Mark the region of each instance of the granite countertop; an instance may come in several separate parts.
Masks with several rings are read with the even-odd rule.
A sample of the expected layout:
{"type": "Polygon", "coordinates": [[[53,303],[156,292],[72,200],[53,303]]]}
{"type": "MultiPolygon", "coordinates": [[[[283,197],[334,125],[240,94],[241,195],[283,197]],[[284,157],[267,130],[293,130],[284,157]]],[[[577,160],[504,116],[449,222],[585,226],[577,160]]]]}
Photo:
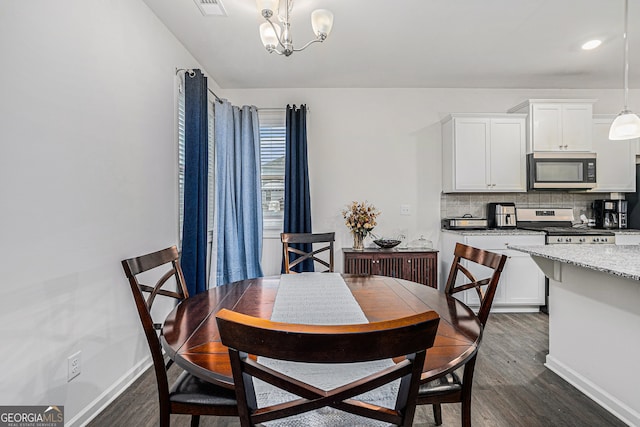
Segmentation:
{"type": "Polygon", "coordinates": [[[538,231],[527,230],[519,229],[489,229],[467,230],[460,230],[442,229],[443,232],[448,232],[461,235],[470,236],[485,236],[518,235],[544,235],[544,232],[538,231]]]}
{"type": "MultiPolygon", "coordinates": [[[[544,234],[544,232],[538,231],[518,229],[475,229],[468,230],[444,229],[444,228],[440,231],[453,233],[468,236],[487,236],[510,235],[535,235],[544,234]]],[[[614,232],[615,234],[640,235],[640,229],[612,229],[608,230],[602,230],[605,231],[614,232]]]]}
{"type": "Polygon", "coordinates": [[[549,259],[626,278],[640,281],[640,245],[624,245],[620,246],[608,244],[564,245],[531,246],[508,246],[508,248],[549,259]]]}

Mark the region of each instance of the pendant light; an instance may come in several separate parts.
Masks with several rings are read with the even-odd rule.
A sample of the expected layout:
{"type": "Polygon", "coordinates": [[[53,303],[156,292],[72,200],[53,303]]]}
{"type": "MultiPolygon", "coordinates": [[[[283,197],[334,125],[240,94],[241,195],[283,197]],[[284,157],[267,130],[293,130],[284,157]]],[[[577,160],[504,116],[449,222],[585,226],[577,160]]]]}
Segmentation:
{"type": "Polygon", "coordinates": [[[628,55],[629,45],[627,28],[628,26],[628,0],[625,0],[625,19],[623,39],[624,39],[624,108],[615,119],[612,124],[610,129],[609,136],[609,140],[626,140],[640,137],[640,118],[627,108],[628,100],[628,80],[629,66],[628,55]]]}

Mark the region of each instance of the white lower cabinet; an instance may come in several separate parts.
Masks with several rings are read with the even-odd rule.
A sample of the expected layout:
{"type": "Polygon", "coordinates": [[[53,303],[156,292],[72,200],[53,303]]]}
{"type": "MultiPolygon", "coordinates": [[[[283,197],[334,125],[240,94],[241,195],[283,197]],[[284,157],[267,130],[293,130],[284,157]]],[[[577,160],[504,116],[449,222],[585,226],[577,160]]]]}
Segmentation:
{"type": "MultiPolygon", "coordinates": [[[[508,258],[500,279],[492,307],[492,312],[539,312],[539,307],[545,303],[545,276],[528,254],[506,248],[510,245],[524,246],[537,245],[544,245],[544,236],[527,234],[521,235],[478,235],[474,233],[467,234],[444,231],[442,241],[443,249],[441,254],[442,266],[441,287],[444,288],[453,260],[453,252],[456,242],[498,253],[505,254],[508,258]]],[[[480,304],[475,289],[458,294],[460,299],[471,307],[476,307],[480,304]]],[[[475,265],[466,265],[478,279],[488,277],[491,273],[489,269],[475,265]]]]}

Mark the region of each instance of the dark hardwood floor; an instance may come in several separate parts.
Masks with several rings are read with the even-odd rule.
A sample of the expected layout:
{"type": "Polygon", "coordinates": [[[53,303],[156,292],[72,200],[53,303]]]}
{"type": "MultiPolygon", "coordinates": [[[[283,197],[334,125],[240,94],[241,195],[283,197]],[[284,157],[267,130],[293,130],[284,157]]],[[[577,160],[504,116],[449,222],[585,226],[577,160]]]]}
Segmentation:
{"type": "MultiPolygon", "coordinates": [[[[623,423],[548,369],[543,366],[548,349],[548,318],[543,313],[530,314],[491,314],[486,328],[475,371],[473,394],[472,422],[475,427],[543,427],[626,426],[623,423]]],[[[151,427],[157,425],[157,392],[153,371],[149,370],[90,423],[88,427],[103,427],[122,426],[151,427]]],[[[447,404],[442,406],[443,426],[460,426],[460,404],[447,404]]],[[[201,417],[201,427],[239,427],[238,419],[227,417],[201,417]]],[[[413,426],[425,427],[434,425],[431,406],[418,407],[413,426]]],[[[172,426],[180,427],[189,425],[190,417],[173,415],[172,426]]],[[[175,378],[180,369],[174,366],[170,372],[175,378]]]]}

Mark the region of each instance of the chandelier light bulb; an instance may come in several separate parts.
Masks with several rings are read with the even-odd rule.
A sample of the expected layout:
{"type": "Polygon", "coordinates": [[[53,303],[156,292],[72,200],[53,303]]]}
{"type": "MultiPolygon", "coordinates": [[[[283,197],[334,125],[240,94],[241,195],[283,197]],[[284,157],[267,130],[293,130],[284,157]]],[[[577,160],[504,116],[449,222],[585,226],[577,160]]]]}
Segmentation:
{"type": "Polygon", "coordinates": [[[333,14],[331,11],[324,9],[318,9],[313,11],[311,15],[312,25],[313,30],[317,37],[324,39],[328,36],[332,28],[333,22],[333,14]]]}
{"type": "Polygon", "coordinates": [[[275,32],[273,26],[269,22],[265,22],[259,26],[261,40],[266,49],[274,49],[279,43],[280,31],[280,27],[275,26],[275,32]]]}

